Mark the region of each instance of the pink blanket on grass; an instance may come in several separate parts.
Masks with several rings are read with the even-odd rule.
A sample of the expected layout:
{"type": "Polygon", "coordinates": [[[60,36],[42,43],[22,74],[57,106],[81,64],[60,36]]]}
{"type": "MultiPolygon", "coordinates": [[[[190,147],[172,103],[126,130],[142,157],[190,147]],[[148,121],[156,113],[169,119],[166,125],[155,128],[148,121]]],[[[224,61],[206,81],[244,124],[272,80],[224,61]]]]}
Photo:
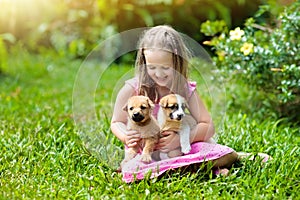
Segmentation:
{"type": "Polygon", "coordinates": [[[140,161],[141,157],[141,154],[139,154],[134,158],[125,164],[122,169],[123,179],[126,183],[132,182],[135,180],[140,180],[144,178],[146,174],[151,173],[150,178],[157,177],[167,171],[167,170],[174,169],[193,164],[200,163],[208,161],[217,159],[234,151],[230,148],[219,144],[214,144],[202,142],[198,142],[191,145],[192,149],[189,153],[182,156],[168,159],[159,161],[152,161],[151,163],[147,164],[140,161]]]}

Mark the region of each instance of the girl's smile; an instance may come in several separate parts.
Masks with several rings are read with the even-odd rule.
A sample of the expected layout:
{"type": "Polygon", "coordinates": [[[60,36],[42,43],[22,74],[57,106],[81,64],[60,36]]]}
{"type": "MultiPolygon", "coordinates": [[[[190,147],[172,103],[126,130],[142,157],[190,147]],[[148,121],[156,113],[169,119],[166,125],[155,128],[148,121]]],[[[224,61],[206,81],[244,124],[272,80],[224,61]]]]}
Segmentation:
{"type": "Polygon", "coordinates": [[[147,68],[147,72],[154,82],[160,86],[166,87],[166,86],[170,87],[173,77],[173,67],[172,54],[169,52],[161,50],[146,50],[144,51],[146,62],[147,68]]]}

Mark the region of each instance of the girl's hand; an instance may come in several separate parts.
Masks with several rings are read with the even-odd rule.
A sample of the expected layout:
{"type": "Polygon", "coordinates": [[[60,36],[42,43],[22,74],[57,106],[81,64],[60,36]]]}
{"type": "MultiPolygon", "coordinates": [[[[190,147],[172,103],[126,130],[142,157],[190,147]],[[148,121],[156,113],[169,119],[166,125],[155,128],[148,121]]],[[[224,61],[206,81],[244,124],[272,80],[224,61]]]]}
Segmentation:
{"type": "Polygon", "coordinates": [[[131,130],[127,131],[127,132],[125,136],[125,145],[129,147],[130,148],[131,148],[137,145],[137,142],[141,139],[141,135],[138,131],[134,130],[131,130]]]}
{"type": "Polygon", "coordinates": [[[163,137],[159,139],[159,141],[157,147],[161,152],[166,152],[164,153],[171,151],[180,147],[180,141],[179,134],[173,131],[165,131],[161,133],[163,137]]]}

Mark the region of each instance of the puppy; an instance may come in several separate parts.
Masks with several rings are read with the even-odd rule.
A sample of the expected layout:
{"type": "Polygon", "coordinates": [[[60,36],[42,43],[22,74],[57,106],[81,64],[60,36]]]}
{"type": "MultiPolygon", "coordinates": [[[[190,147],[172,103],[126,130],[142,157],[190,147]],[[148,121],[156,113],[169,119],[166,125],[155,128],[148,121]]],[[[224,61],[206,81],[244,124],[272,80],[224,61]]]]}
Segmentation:
{"type": "MultiPolygon", "coordinates": [[[[160,100],[160,107],[158,113],[158,121],[160,128],[160,132],[167,131],[174,131],[178,133],[180,137],[180,142],[181,148],[171,151],[167,153],[167,159],[170,158],[182,155],[187,153],[191,150],[190,139],[189,137],[190,133],[190,129],[191,125],[187,115],[185,113],[185,108],[188,108],[188,105],[184,97],[177,94],[171,94],[164,97],[160,100]]],[[[165,154],[161,153],[160,156],[161,159],[166,156],[165,154]]]]}
{"type": "Polygon", "coordinates": [[[125,152],[125,157],[122,162],[121,166],[136,156],[140,149],[143,148],[142,152],[141,161],[148,163],[152,161],[151,155],[157,142],[159,138],[160,129],[156,120],[152,115],[152,111],[154,107],[153,103],[148,97],[142,96],[132,96],[128,101],[126,106],[122,109],[127,111],[128,115],[127,130],[137,130],[141,135],[142,140],[133,148],[128,148],[125,152]]]}

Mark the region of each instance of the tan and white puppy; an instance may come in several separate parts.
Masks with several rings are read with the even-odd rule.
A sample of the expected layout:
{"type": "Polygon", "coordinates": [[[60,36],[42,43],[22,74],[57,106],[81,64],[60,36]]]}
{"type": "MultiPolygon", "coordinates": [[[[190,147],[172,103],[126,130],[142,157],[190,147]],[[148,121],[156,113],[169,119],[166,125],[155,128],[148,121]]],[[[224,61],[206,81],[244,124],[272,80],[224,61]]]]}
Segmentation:
{"type": "Polygon", "coordinates": [[[186,102],[185,98],[177,94],[171,94],[163,97],[160,101],[160,107],[158,113],[158,117],[157,117],[161,132],[166,131],[174,131],[178,133],[180,137],[180,142],[181,148],[168,152],[167,156],[161,153],[160,156],[161,159],[179,156],[187,153],[191,150],[190,139],[190,131],[191,127],[190,120],[188,120],[188,116],[186,115],[185,110],[188,106],[187,102],[186,102]]]}
{"type": "Polygon", "coordinates": [[[127,105],[123,108],[128,114],[127,130],[137,130],[141,135],[142,140],[133,148],[128,148],[125,152],[125,157],[121,165],[122,165],[136,156],[140,149],[143,149],[142,154],[141,161],[148,163],[152,161],[151,155],[159,138],[160,129],[158,125],[157,120],[152,116],[152,112],[154,105],[152,101],[148,97],[142,96],[133,96],[128,100],[127,105]]]}

